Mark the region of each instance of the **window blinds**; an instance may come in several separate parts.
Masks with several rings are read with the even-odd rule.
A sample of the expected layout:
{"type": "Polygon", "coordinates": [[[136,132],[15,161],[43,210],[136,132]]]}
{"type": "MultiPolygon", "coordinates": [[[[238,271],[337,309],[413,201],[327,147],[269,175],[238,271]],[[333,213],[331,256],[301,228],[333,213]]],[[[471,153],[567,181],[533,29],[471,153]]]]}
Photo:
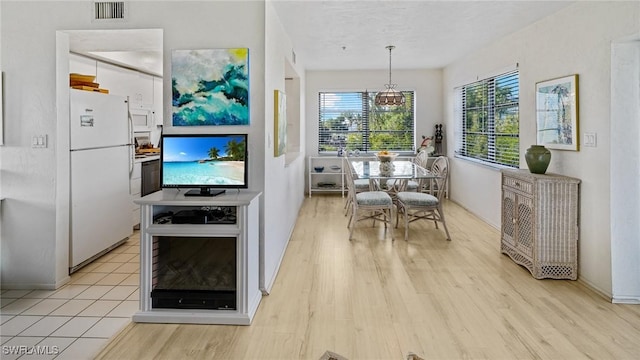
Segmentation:
{"type": "Polygon", "coordinates": [[[336,152],[340,148],[365,152],[384,150],[403,151],[415,151],[415,145],[414,130],[415,126],[414,105],[414,93],[410,91],[403,92],[406,98],[405,106],[377,106],[373,104],[376,93],[360,92],[319,92],[318,153],[336,152]]]}
{"type": "Polygon", "coordinates": [[[519,79],[518,70],[510,72],[472,83],[456,89],[456,104],[455,113],[457,121],[456,126],[457,156],[470,158],[493,164],[498,164],[513,167],[519,167],[519,79]]]}

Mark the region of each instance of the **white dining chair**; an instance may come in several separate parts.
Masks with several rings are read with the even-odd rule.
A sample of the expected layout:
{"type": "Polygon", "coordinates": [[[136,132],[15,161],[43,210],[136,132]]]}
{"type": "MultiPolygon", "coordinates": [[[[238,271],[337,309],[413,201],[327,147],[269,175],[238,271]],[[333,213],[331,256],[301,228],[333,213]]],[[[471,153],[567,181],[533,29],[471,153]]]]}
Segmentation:
{"type": "MultiPolygon", "coordinates": [[[[416,156],[411,159],[412,162],[426,169],[427,169],[429,156],[426,151],[422,150],[416,156]]],[[[403,187],[408,191],[418,191],[418,185],[419,187],[418,181],[413,180],[409,180],[403,187]]],[[[400,180],[394,179],[388,179],[386,185],[386,187],[390,189],[396,188],[399,186],[396,182],[400,180]]]]}
{"type": "Polygon", "coordinates": [[[442,201],[444,193],[443,189],[447,181],[449,172],[448,159],[443,156],[436,158],[430,170],[435,177],[432,179],[420,179],[420,186],[422,186],[424,181],[429,181],[437,190],[434,194],[412,191],[405,191],[399,192],[396,196],[396,204],[397,208],[396,217],[396,229],[398,226],[398,219],[401,212],[404,218],[405,234],[405,240],[408,240],[409,225],[410,223],[421,219],[434,221],[436,229],[438,228],[438,222],[441,222],[445,231],[447,240],[451,240],[445,220],[444,213],[442,207],[442,201]]]}
{"type": "MultiPolygon", "coordinates": [[[[360,192],[369,191],[370,189],[370,181],[367,179],[359,179],[353,178],[354,184],[353,189],[350,190],[348,185],[347,188],[347,195],[344,208],[345,210],[345,216],[349,215],[351,211],[352,197],[348,195],[350,191],[355,191],[356,194],[360,192]]],[[[345,170],[345,178],[346,176],[346,171],[350,170],[352,165],[350,163],[350,158],[344,156],[343,163],[346,164],[342,166],[345,170]]]]}
{"type": "Polygon", "coordinates": [[[355,171],[350,161],[348,161],[349,166],[346,172],[348,194],[351,198],[350,203],[351,209],[348,223],[349,231],[349,239],[351,241],[356,222],[369,219],[373,221],[373,226],[375,226],[376,221],[380,221],[384,223],[386,228],[390,227],[392,240],[394,240],[394,234],[393,230],[392,217],[394,205],[391,196],[384,191],[374,191],[370,190],[357,192],[355,189],[354,177],[355,171]]]}

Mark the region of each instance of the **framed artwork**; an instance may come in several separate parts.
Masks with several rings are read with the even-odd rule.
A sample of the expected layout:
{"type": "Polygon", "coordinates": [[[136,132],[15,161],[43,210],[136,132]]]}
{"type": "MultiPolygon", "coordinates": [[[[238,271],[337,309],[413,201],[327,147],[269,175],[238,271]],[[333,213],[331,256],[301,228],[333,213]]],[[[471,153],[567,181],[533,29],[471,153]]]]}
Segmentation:
{"type": "Polygon", "coordinates": [[[570,150],[579,151],[578,112],[578,74],[557,78],[536,83],[536,109],[537,143],[551,149],[570,150]]]}
{"type": "Polygon", "coordinates": [[[249,125],[249,48],[231,48],[229,49],[173,50],[171,61],[172,93],[172,126],[249,125]]]}
{"type": "Polygon", "coordinates": [[[274,156],[277,157],[284,154],[286,150],[286,127],[287,123],[286,112],[286,97],[285,93],[278,90],[274,90],[274,156]]]}

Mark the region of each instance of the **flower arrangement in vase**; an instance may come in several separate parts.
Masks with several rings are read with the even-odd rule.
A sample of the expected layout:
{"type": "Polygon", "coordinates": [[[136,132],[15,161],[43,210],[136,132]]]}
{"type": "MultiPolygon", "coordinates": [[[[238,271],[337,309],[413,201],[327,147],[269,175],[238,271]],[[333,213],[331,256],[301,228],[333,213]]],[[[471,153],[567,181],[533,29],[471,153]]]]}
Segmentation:
{"type": "Polygon", "coordinates": [[[380,162],[391,162],[400,154],[396,153],[393,153],[386,150],[379,151],[381,152],[376,153],[376,156],[380,162]]]}

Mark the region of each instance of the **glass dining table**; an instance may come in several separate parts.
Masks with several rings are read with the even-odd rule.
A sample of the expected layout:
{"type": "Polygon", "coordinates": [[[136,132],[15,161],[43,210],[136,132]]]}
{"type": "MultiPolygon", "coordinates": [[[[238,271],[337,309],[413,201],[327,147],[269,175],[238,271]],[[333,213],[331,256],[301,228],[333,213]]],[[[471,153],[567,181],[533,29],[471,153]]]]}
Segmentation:
{"type": "Polygon", "coordinates": [[[396,160],[389,162],[382,162],[372,159],[349,159],[353,168],[355,177],[359,179],[368,179],[370,183],[370,190],[381,190],[386,191],[392,194],[405,190],[409,181],[414,181],[419,182],[422,180],[429,180],[437,177],[428,170],[420,166],[409,160],[396,160]]]}

